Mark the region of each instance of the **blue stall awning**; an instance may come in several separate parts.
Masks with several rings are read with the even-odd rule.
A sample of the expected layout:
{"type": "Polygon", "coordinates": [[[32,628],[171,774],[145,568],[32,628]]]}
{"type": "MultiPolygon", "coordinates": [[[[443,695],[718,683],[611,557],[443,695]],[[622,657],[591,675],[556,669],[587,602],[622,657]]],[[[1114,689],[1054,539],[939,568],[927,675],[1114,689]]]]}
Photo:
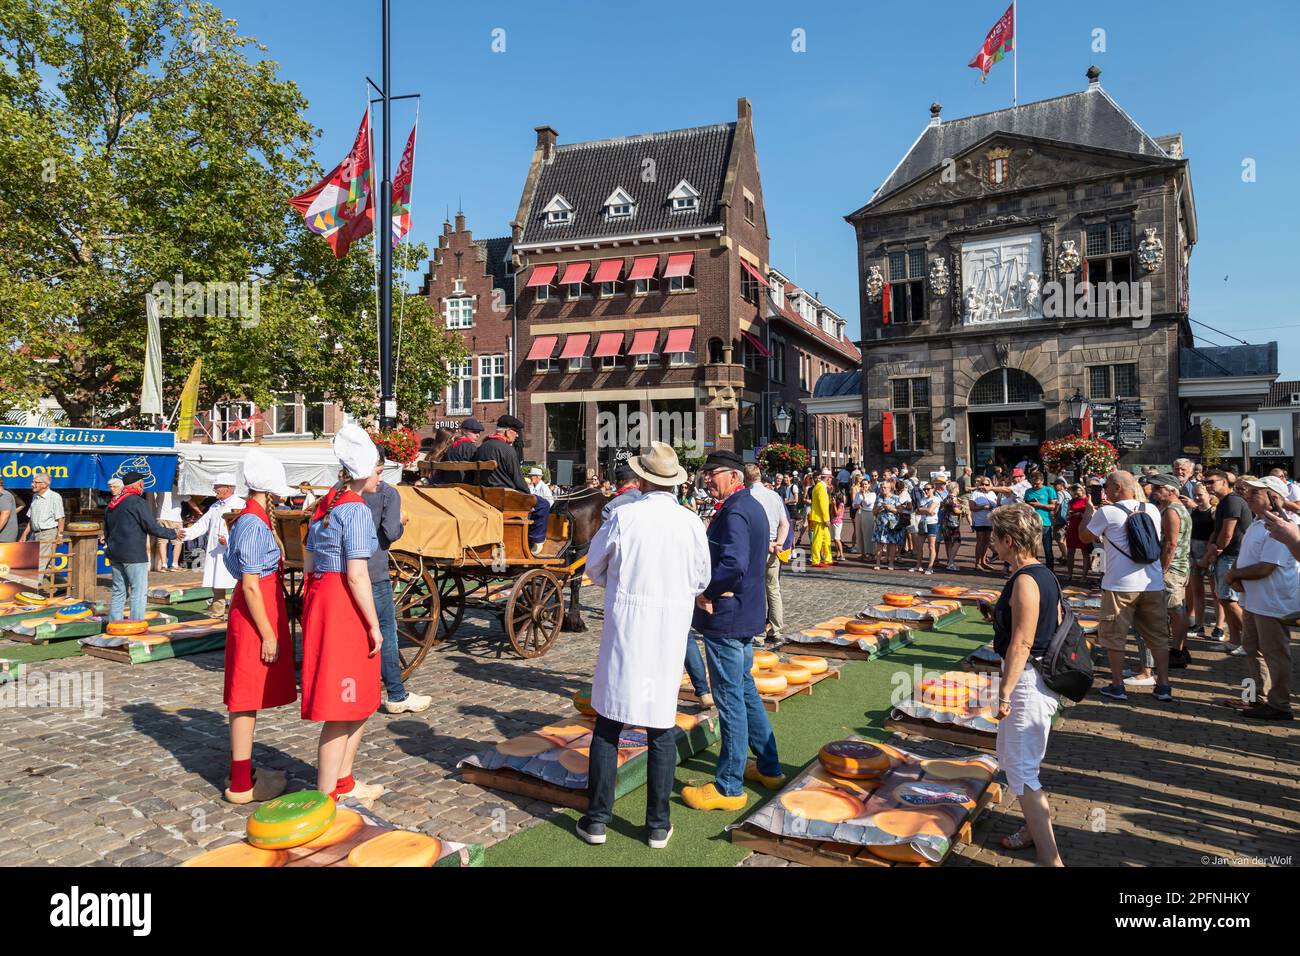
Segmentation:
{"type": "Polygon", "coordinates": [[[145,474],[145,490],[170,490],[176,481],[177,457],[174,432],[105,429],[51,428],[0,425],[0,475],[8,488],[30,488],[32,474],[43,473],[49,476],[52,487],[57,489],[104,488],[110,478],[134,471],[145,474]]]}

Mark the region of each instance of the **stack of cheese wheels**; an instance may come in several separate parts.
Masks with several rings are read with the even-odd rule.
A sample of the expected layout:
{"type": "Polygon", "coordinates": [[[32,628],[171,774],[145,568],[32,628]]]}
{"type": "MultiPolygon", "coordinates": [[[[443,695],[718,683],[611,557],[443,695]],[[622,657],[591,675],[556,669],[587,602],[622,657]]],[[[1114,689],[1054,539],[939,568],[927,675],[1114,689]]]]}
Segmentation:
{"type": "Polygon", "coordinates": [[[44,595],[37,592],[25,591],[17,593],[14,597],[15,601],[20,604],[36,607],[43,606],[49,603],[49,598],[44,595]]]}
{"type": "Polygon", "coordinates": [[[818,753],[818,759],[827,772],[834,776],[857,780],[878,778],[891,768],[892,762],[887,754],[880,748],[864,741],[848,739],[831,742],[824,746],[818,753]]]}
{"type": "Polygon", "coordinates": [[[966,592],[967,588],[961,586],[951,585],[937,585],[932,587],[932,593],[942,597],[952,598],[960,596],[966,592]]]}
{"type": "Polygon", "coordinates": [[[591,686],[586,686],[575,692],[572,698],[572,702],[575,708],[580,713],[587,716],[595,716],[596,712],[592,706],[591,700],[592,690],[591,686]]]}
{"type": "Polygon", "coordinates": [[[772,669],[761,669],[752,674],[757,689],[760,694],[776,694],[786,691],[789,682],[787,676],[772,669]]]}
{"type": "Polygon", "coordinates": [[[844,629],[848,634],[856,636],[868,636],[876,634],[885,626],[882,622],[874,621],[867,621],[860,619],[849,619],[845,624],[844,629]]]}
{"type": "Polygon", "coordinates": [[[885,605],[892,607],[909,607],[917,601],[916,595],[900,592],[887,592],[882,595],[882,599],[885,605]]]}
{"type": "Polygon", "coordinates": [[[789,662],[782,662],[775,666],[772,671],[785,677],[788,683],[797,685],[808,683],[812,675],[809,669],[798,664],[789,662]]]}
{"type": "Polygon", "coordinates": [[[290,855],[284,850],[267,849],[244,843],[235,843],[212,850],[182,862],[181,867],[236,867],[255,868],[276,867],[284,865],[288,860],[290,855]]]}
{"type": "Polygon", "coordinates": [[[324,833],[334,821],[337,809],[333,798],[317,790],[307,790],[285,795],[266,802],[249,819],[247,825],[247,839],[253,846],[271,849],[286,849],[307,843],[324,833]]]}
{"type": "Polygon", "coordinates": [[[66,606],[56,610],[53,616],[58,623],[67,623],[81,620],[91,617],[94,609],[87,603],[79,603],[66,606]]]}
{"type": "Polygon", "coordinates": [[[432,867],[442,853],[441,841],[425,834],[406,831],[393,830],[384,833],[358,845],[348,854],[347,863],[353,867],[394,867],[423,868],[432,867]]]}
{"type": "Polygon", "coordinates": [[[771,651],[763,650],[755,650],[753,653],[753,664],[751,672],[773,668],[779,663],[779,658],[777,654],[771,651]]]}
{"type": "Polygon", "coordinates": [[[828,661],[822,657],[810,655],[791,655],[789,659],[790,663],[797,665],[809,671],[811,675],[815,676],[826,672],[828,668],[828,661]]]}
{"type": "Polygon", "coordinates": [[[105,625],[105,633],[111,636],[129,636],[144,633],[148,627],[148,621],[141,619],[126,619],[118,621],[110,622],[105,625]]]}
{"type": "Polygon", "coordinates": [[[979,689],[962,680],[955,674],[947,674],[940,678],[924,680],[920,684],[917,700],[921,704],[942,709],[959,709],[975,703],[979,696],[979,689]]]}

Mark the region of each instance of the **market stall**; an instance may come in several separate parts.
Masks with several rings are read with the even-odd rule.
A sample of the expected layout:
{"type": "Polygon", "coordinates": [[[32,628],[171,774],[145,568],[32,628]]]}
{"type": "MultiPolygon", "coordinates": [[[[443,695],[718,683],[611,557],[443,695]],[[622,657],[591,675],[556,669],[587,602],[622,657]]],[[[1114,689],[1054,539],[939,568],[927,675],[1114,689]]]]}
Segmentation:
{"type": "MultiPolygon", "coordinates": [[[[219,473],[234,471],[237,481],[236,494],[246,495],[242,466],[250,451],[256,448],[273,456],[284,465],[288,483],[295,487],[304,482],[317,488],[328,488],[338,481],[339,462],[328,444],[306,445],[273,443],[232,445],[192,443],[176,444],[180,478],[179,493],[185,496],[204,496],[212,494],[213,482],[219,473]]],[[[401,479],[401,464],[386,460],[383,478],[388,484],[397,485],[401,479]]]]}

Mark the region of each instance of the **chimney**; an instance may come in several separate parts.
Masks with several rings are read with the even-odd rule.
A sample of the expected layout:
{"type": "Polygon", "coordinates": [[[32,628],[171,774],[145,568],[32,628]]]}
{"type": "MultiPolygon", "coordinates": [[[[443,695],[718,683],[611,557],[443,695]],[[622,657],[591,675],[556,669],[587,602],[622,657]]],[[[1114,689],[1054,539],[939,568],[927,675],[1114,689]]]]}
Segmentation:
{"type": "Polygon", "coordinates": [[[930,111],[931,117],[929,127],[939,127],[941,124],[940,116],[942,108],[941,104],[937,102],[933,102],[930,107],[930,111]]]}
{"type": "Polygon", "coordinates": [[[455,232],[463,232],[465,228],[465,216],[462,212],[458,212],[455,218],[455,232]]]}
{"type": "Polygon", "coordinates": [[[1095,65],[1089,67],[1086,73],[1088,80],[1088,89],[1096,89],[1100,87],[1099,78],[1101,74],[1101,70],[1095,65]]]}
{"type": "Polygon", "coordinates": [[[535,131],[537,135],[537,148],[543,152],[543,158],[548,160],[552,154],[556,145],[558,135],[555,129],[547,125],[535,127],[535,131]]]}
{"type": "Polygon", "coordinates": [[[737,104],[737,120],[752,120],[752,107],[750,101],[745,97],[739,97],[737,104]]]}

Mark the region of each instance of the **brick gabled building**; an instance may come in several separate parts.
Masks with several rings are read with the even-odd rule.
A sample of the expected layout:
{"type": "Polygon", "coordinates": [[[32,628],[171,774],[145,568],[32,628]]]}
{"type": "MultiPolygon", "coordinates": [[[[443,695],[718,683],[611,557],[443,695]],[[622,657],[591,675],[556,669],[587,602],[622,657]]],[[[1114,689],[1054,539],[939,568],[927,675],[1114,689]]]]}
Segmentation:
{"type": "Polygon", "coordinates": [[[767,431],[765,313],[761,286],[767,282],[768,233],[748,99],[740,99],[736,122],[563,145],[554,129],[541,125],[512,231],[517,284],[518,353],[514,364],[519,416],[526,421],[525,456],[546,463],[558,480],[579,481],[585,471],[609,470],[620,454],[651,437],[634,431],[639,413],[662,425],[655,437],[708,450],[715,447],[750,452],[767,431]]]}
{"type": "Polygon", "coordinates": [[[510,237],[476,240],[465,224],[465,214],[457,212],[454,225],[445,222],[433,256],[428,265],[420,291],[443,318],[447,328],[461,332],[468,353],[445,392],[422,435],[430,434],[439,426],[455,430],[464,419],[473,415],[487,426],[512,408],[514,280],[510,237]]]}

